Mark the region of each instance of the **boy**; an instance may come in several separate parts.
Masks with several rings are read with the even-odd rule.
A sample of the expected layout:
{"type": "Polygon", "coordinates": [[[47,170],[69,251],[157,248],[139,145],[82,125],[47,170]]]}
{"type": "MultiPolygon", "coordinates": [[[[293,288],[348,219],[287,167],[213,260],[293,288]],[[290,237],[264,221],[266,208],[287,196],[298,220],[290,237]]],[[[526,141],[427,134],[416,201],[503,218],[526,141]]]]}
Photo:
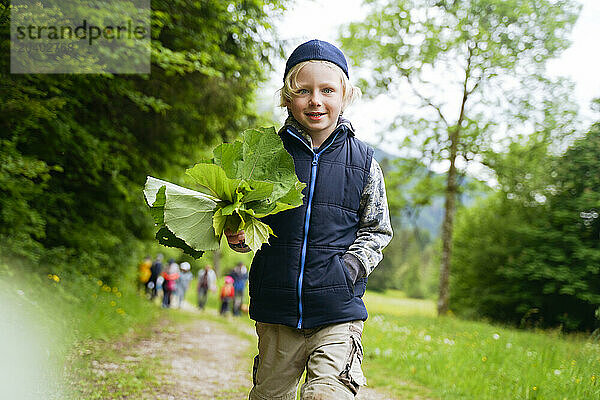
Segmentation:
{"type": "MultiPolygon", "coordinates": [[[[341,117],[343,111],[361,92],[350,84],[347,63],[343,53],[332,44],[312,39],[296,48],[287,61],[281,93],[281,106],[287,108],[289,116],[279,133],[286,149],[293,157],[297,175],[306,186],[303,206],[263,218],[276,235],[256,253],[250,271],[250,317],[256,321],[259,353],[254,359],[253,384],[249,400],[295,399],[297,386],[305,368],[306,379],[301,389],[301,399],[353,399],[360,387],[366,383],[360,365],[362,358],[361,333],[367,312],[362,299],[366,286],[366,277],[381,260],[381,252],[392,236],[382,171],[372,156],[374,151],[354,137],[354,130],[350,122],[341,117]]],[[[230,246],[240,252],[249,251],[242,232],[225,232],[230,246]]]]}

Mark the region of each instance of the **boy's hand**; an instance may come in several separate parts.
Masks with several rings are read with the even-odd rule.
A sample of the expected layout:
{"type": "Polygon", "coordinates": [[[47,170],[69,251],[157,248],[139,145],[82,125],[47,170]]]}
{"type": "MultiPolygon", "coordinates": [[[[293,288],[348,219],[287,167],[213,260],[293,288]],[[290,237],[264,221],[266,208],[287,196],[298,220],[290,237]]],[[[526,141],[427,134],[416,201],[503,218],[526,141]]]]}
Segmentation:
{"type": "Polygon", "coordinates": [[[345,253],[342,257],[343,263],[349,272],[353,283],[355,283],[360,278],[366,275],[363,267],[360,261],[353,254],[345,253]]]}
{"type": "Polygon", "coordinates": [[[235,233],[228,229],[225,229],[224,234],[226,235],[228,243],[231,244],[243,244],[245,239],[245,234],[243,230],[235,233]]]}
{"type": "Polygon", "coordinates": [[[228,229],[227,228],[224,232],[225,236],[226,235],[229,246],[233,249],[239,252],[247,252],[251,250],[245,243],[245,234],[243,230],[235,233],[228,229]]]}

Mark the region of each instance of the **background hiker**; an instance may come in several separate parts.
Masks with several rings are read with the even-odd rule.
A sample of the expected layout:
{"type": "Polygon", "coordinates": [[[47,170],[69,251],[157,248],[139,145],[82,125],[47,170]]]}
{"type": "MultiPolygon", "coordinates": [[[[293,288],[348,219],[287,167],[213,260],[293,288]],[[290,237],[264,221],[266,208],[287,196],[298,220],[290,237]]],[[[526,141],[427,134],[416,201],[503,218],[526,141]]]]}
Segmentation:
{"type": "Polygon", "coordinates": [[[199,309],[203,310],[205,306],[207,300],[208,290],[216,291],[216,275],[211,265],[207,264],[205,267],[198,272],[198,284],[197,289],[198,301],[198,305],[199,309]]]}
{"type": "Polygon", "coordinates": [[[157,295],[158,291],[157,293],[158,288],[157,281],[158,277],[161,275],[162,269],[162,265],[163,255],[160,253],[157,255],[155,260],[151,267],[151,275],[147,284],[147,286],[150,292],[150,297],[152,301],[157,295]]]}
{"type": "Polygon", "coordinates": [[[248,280],[248,276],[247,269],[243,262],[238,262],[235,268],[231,271],[230,275],[234,280],[233,284],[235,293],[234,292],[233,309],[233,315],[238,316],[240,315],[243,302],[243,298],[247,280],[248,280]]]}
{"type": "Polygon", "coordinates": [[[179,266],[174,259],[170,259],[166,269],[162,274],[164,280],[162,284],[163,294],[162,308],[169,308],[171,303],[171,298],[177,287],[177,281],[180,275],[179,266]]]}
{"type": "Polygon", "coordinates": [[[221,289],[220,294],[221,305],[220,312],[221,315],[225,315],[230,307],[232,303],[234,296],[233,278],[230,276],[226,276],[224,285],[221,289]]]}
{"type": "Polygon", "coordinates": [[[151,271],[152,263],[152,259],[150,255],[147,255],[139,265],[138,268],[138,277],[139,287],[143,289],[147,294],[149,291],[147,285],[149,281],[152,274],[151,271]]]}
{"type": "Polygon", "coordinates": [[[193,275],[191,271],[191,265],[187,262],[183,262],[180,266],[181,272],[179,277],[177,281],[177,290],[178,308],[181,308],[181,305],[184,300],[187,291],[190,283],[193,278],[193,275]]]}

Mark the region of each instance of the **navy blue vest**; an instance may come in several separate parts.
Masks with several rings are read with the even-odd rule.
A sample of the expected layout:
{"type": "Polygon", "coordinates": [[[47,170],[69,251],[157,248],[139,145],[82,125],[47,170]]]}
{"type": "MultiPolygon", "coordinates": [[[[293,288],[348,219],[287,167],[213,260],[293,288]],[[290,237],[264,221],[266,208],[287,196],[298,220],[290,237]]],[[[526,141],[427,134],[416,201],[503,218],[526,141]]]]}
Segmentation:
{"type": "Polygon", "coordinates": [[[287,151],[292,155],[298,179],[306,184],[303,205],[262,219],[273,229],[276,237],[271,236],[269,245],[264,245],[255,255],[249,274],[250,318],[261,322],[282,324],[298,328],[311,328],[327,324],[368,318],[367,312],[362,299],[366,286],[367,278],[360,278],[354,285],[341,258],[355,240],[358,228],[360,199],[369,174],[373,150],[355,137],[348,123],[341,123],[315,153],[292,126],[284,126],[279,133],[287,151]]]}

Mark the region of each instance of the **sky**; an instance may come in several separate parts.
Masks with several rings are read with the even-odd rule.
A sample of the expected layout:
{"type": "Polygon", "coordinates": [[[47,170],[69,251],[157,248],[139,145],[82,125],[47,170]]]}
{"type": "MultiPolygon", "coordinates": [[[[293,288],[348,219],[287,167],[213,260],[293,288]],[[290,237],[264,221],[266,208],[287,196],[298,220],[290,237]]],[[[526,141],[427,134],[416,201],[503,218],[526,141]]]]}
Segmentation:
{"type": "MultiPolygon", "coordinates": [[[[591,100],[600,95],[600,0],[578,0],[583,7],[578,20],[571,34],[572,45],[557,59],[549,61],[548,72],[552,75],[570,77],[575,83],[575,97],[579,104],[582,117],[587,124],[595,117],[589,106],[591,100]]],[[[329,41],[339,46],[337,39],[340,26],[353,21],[360,21],[366,15],[361,0],[297,0],[289,3],[289,7],[284,16],[276,25],[278,37],[286,42],[286,51],[288,56],[297,45],[314,38],[329,41]]],[[[397,104],[386,96],[381,96],[373,100],[363,99],[349,107],[344,115],[351,120],[357,131],[359,138],[373,145],[382,145],[380,133],[385,131],[386,126],[392,121],[397,104]]],[[[278,107],[275,92],[280,86],[284,68],[284,60],[275,63],[275,69],[264,91],[263,106],[273,109],[280,122],[284,121],[286,113],[278,107]]],[[[386,140],[384,144],[387,149],[394,154],[393,140],[386,140]]],[[[356,75],[350,60],[351,82],[356,75]]],[[[391,137],[402,136],[392,132],[391,137]]]]}

